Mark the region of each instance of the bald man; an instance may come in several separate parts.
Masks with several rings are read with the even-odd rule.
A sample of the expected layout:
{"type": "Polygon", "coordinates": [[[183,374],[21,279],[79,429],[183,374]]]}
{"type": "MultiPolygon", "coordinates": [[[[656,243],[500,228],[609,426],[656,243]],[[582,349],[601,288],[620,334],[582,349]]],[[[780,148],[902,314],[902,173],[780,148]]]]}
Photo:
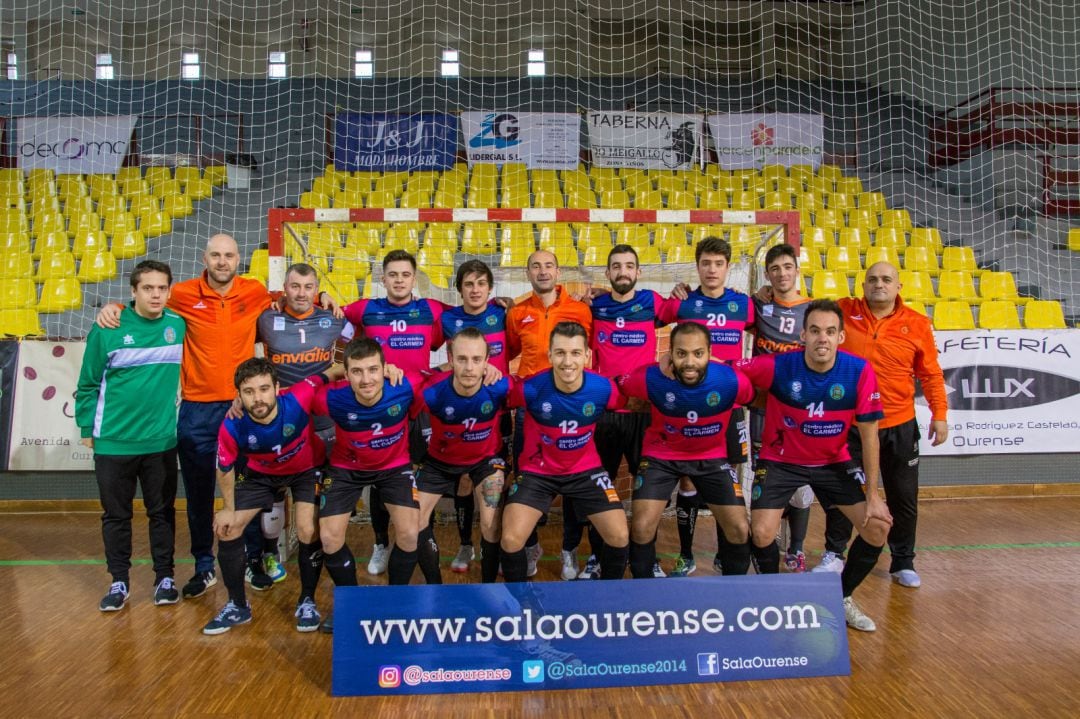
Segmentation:
{"type": "MultiPolygon", "coordinates": [[[[272,298],[263,283],[237,276],[240,254],[235,239],[226,233],[210,237],[203,255],[204,270],[200,276],[175,284],[167,306],[187,322],[181,367],[181,401],[177,423],[178,453],[187,503],[187,516],[196,573],[181,590],[184,598],[196,598],[217,582],[214,566],[213,511],[218,430],[236,394],[232,379],[237,366],[254,355],[257,318],[270,304],[272,298]]],[[[113,314],[119,315],[116,305],[108,305],[99,313],[98,323],[107,326],[113,314]]]]}
{"type": "MultiPolygon", "coordinates": [[[[895,582],[904,587],[915,588],[922,584],[914,566],[914,554],[917,512],[920,431],[914,414],[915,378],[920,382],[932,413],[928,438],[935,447],[945,442],[948,434],[946,394],[930,320],[906,306],[899,294],[902,286],[897,268],[889,263],[880,261],[867,269],[863,286],[863,298],[841,298],[846,338],[840,348],[870,361],[878,380],[884,416],[879,425],[881,479],[893,521],[888,537],[891,560],[890,574],[895,582]]],[[[852,525],[836,508],[827,510],[826,550],[821,563],[812,571],[842,571],[843,555],[851,535],[852,525]]],[[[862,445],[856,432],[849,437],[852,456],[859,458],[862,445]]]]}

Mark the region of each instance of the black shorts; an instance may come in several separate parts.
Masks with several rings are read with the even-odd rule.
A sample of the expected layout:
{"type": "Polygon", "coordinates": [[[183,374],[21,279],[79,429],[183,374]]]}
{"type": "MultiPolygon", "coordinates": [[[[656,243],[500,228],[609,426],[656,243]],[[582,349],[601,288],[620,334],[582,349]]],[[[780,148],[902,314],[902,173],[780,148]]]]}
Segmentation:
{"type": "Polygon", "coordinates": [[[629,412],[603,412],[595,427],[595,445],[603,467],[614,481],[617,477],[622,458],[626,458],[628,469],[631,475],[636,474],[641,461],[641,454],[645,430],[650,425],[650,417],[649,413],[629,412]]]}
{"type": "Polygon", "coordinates": [[[350,513],[354,510],[364,488],[370,485],[378,489],[384,504],[418,509],[418,492],[411,463],[390,469],[369,471],[350,470],[332,466],[327,469],[323,478],[319,508],[320,516],[331,516],[350,513]]]}
{"type": "Polygon", "coordinates": [[[658,500],[667,501],[683,476],[688,478],[697,490],[697,495],[704,503],[722,506],[744,506],[740,484],[736,472],[726,460],[718,459],[678,461],[644,457],[634,481],[633,500],[658,500]]]}
{"type": "Polygon", "coordinates": [[[234,505],[236,510],[260,509],[271,510],[274,503],[284,498],[284,489],[289,489],[295,502],[302,502],[314,504],[318,493],[318,488],[322,481],[322,473],[320,469],[312,469],[303,472],[287,475],[270,475],[248,471],[236,475],[236,481],[234,487],[234,505]]]}
{"type": "Polygon", "coordinates": [[[520,474],[507,493],[507,504],[519,503],[533,508],[543,513],[547,512],[555,496],[559,495],[571,499],[574,503],[575,511],[579,517],[585,517],[602,512],[616,510],[623,511],[623,505],[606,471],[599,467],[593,470],[557,478],[552,476],[527,473],[520,474]]]}
{"type": "Polygon", "coordinates": [[[461,477],[467,473],[475,489],[484,480],[497,472],[506,470],[506,462],[502,457],[496,456],[469,466],[449,465],[426,455],[416,473],[416,485],[421,493],[454,496],[461,477]]]}
{"type": "Polygon", "coordinates": [[[737,407],[732,410],[726,432],[726,456],[729,464],[736,465],[744,463],[749,459],[750,432],[745,409],[741,407],[737,407]]]}
{"type": "Polygon", "coordinates": [[[429,416],[425,413],[421,413],[414,419],[409,422],[409,429],[408,436],[410,460],[415,467],[420,464],[426,454],[428,442],[432,431],[429,416]]]}
{"type": "Polygon", "coordinates": [[[805,467],[797,465],[763,460],[755,470],[751,509],[785,509],[796,490],[808,483],[823,506],[851,506],[865,501],[865,476],[859,463],[852,461],[817,467],[805,467]]]}

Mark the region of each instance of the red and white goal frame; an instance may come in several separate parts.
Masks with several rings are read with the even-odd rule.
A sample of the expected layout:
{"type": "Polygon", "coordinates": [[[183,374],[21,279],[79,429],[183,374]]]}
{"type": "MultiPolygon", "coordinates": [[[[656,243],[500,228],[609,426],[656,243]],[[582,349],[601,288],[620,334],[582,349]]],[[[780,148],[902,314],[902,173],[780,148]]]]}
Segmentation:
{"type": "MultiPolygon", "coordinates": [[[[286,265],[286,225],[294,223],[447,223],[484,222],[501,224],[517,222],[528,223],[570,223],[714,225],[751,225],[776,226],[783,231],[784,241],[799,249],[801,213],[794,211],[688,210],[519,208],[490,208],[486,209],[454,208],[271,208],[268,216],[269,290],[282,289],[286,265]]],[[[765,237],[752,254],[754,260],[776,235],[775,231],[765,237]]]]}

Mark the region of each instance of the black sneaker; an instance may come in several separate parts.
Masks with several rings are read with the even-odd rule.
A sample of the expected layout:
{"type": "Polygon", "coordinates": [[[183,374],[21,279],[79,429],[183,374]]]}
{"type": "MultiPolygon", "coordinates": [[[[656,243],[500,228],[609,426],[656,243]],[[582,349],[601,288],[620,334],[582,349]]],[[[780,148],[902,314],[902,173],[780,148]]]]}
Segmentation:
{"type": "Polygon", "coordinates": [[[178,603],[181,597],[172,577],[165,577],[156,585],[153,600],[155,605],[166,605],[178,603]]]}
{"type": "Polygon", "coordinates": [[[118,581],[111,584],[109,592],[99,603],[99,609],[104,612],[113,611],[119,611],[124,607],[129,594],[126,582],[118,581]]]}
{"type": "Polygon", "coordinates": [[[264,591],[269,589],[273,586],[274,582],[272,578],[265,570],[264,564],[261,557],[248,560],[248,565],[245,574],[245,579],[255,591],[264,591]]]}
{"type": "Polygon", "coordinates": [[[208,588],[214,586],[217,582],[216,573],[212,570],[201,572],[196,572],[195,574],[182,589],[182,594],[184,598],[196,598],[201,596],[206,592],[208,588]]]}
{"type": "Polygon", "coordinates": [[[326,634],[333,634],[333,614],[328,614],[319,627],[319,632],[326,634]]]}

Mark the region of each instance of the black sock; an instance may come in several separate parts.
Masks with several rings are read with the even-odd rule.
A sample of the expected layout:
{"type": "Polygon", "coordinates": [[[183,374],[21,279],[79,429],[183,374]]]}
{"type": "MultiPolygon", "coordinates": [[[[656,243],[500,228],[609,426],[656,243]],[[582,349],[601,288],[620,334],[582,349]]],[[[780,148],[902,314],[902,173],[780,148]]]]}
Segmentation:
{"type": "Polygon", "coordinates": [[[629,549],[627,544],[621,547],[614,547],[610,545],[605,545],[602,555],[600,556],[601,574],[601,579],[606,580],[612,580],[623,579],[627,564],[629,549]]]}
{"type": "Polygon", "coordinates": [[[370,515],[372,527],[374,534],[374,542],[385,547],[389,546],[389,528],[390,516],[381,497],[381,493],[377,488],[373,486],[370,491],[370,515]]]}
{"type": "Polygon", "coordinates": [[[527,560],[524,548],[515,552],[501,551],[501,562],[503,570],[503,574],[505,582],[524,582],[527,578],[527,560]]]}
{"type": "Polygon", "coordinates": [[[590,554],[600,558],[604,550],[605,544],[598,530],[589,522],[588,529],[588,533],[590,545],[590,554]]]}
{"type": "Polygon", "coordinates": [[[228,591],[229,599],[239,606],[246,606],[246,597],[244,583],[244,574],[246,555],[244,538],[240,537],[233,540],[220,540],[218,546],[218,559],[221,569],[222,579],[228,591]]]}
{"type": "Polygon", "coordinates": [[[393,585],[408,585],[418,561],[418,550],[407,552],[395,545],[391,551],[388,562],[388,584],[393,585]]]}
{"type": "Polygon", "coordinates": [[[324,553],[324,565],[332,580],[336,586],[357,586],[355,559],[348,545],[344,544],[340,549],[332,553],[324,553]]]}
{"type": "Polygon", "coordinates": [[[499,542],[490,542],[481,536],[481,573],[482,583],[494,583],[497,578],[501,552],[499,542]]]}
{"type": "Polygon", "coordinates": [[[298,551],[298,561],[301,586],[300,599],[309,598],[314,599],[316,590],[323,566],[324,557],[320,540],[316,539],[313,543],[307,544],[300,541],[298,551]]]}
{"type": "Polygon", "coordinates": [[[525,544],[526,548],[537,546],[539,543],[538,533],[536,528],[534,528],[528,538],[525,544]]]}
{"type": "Polygon", "coordinates": [[[842,587],[844,597],[850,596],[856,588],[874,568],[883,549],[881,546],[875,547],[866,542],[860,535],[852,543],[849,550],[847,561],[841,575],[842,587]]]}
{"type": "Polygon", "coordinates": [[[278,550],[278,537],[270,538],[264,538],[263,554],[276,554],[278,550]]]}
{"type": "MultiPolygon", "coordinates": [[[[750,566],[751,558],[751,543],[749,539],[739,544],[732,543],[721,533],[720,537],[723,541],[719,548],[719,554],[721,558],[722,572],[724,576],[734,576],[747,574],[750,566]]],[[[776,558],[777,572],[779,568],[779,558],[778,553],[776,558]]]]}
{"type": "Polygon", "coordinates": [[[432,527],[430,523],[418,534],[418,544],[417,551],[418,562],[427,584],[442,584],[439,562],[439,549],[435,540],[432,527]]]}
{"type": "Polygon", "coordinates": [[[653,567],[656,561],[656,555],[655,540],[644,544],[639,544],[631,541],[629,547],[629,561],[632,578],[653,578],[653,567]]]}
{"type": "Polygon", "coordinates": [[[472,545],[472,532],[475,510],[475,500],[473,494],[462,496],[455,496],[454,500],[455,510],[460,541],[461,546],[472,545]]]}
{"type": "Polygon", "coordinates": [[[785,512],[786,518],[789,524],[789,533],[790,541],[786,551],[793,554],[803,550],[803,544],[808,531],[808,527],[810,514],[810,507],[798,508],[789,505],[785,512]]]}
{"type": "Polygon", "coordinates": [[[751,543],[751,549],[758,574],[775,574],[779,573],[779,549],[777,543],[774,541],[769,543],[766,547],[759,547],[755,544],[751,543]]]}
{"type": "MultiPolygon", "coordinates": [[[[727,542],[726,537],[721,526],[718,518],[714,516],[717,534],[717,547],[716,558],[721,559],[721,566],[723,566],[723,559],[725,555],[727,542]]],[[[724,573],[727,573],[725,569],[724,573]]]]}
{"type": "Polygon", "coordinates": [[[693,558],[693,541],[698,509],[698,500],[696,495],[686,496],[678,493],[676,501],[676,513],[681,555],[687,559],[693,558]]]}
{"type": "Polygon", "coordinates": [[[584,527],[579,521],[575,512],[573,500],[567,497],[563,497],[563,517],[562,550],[577,554],[576,553],[580,544],[584,527]]]}

